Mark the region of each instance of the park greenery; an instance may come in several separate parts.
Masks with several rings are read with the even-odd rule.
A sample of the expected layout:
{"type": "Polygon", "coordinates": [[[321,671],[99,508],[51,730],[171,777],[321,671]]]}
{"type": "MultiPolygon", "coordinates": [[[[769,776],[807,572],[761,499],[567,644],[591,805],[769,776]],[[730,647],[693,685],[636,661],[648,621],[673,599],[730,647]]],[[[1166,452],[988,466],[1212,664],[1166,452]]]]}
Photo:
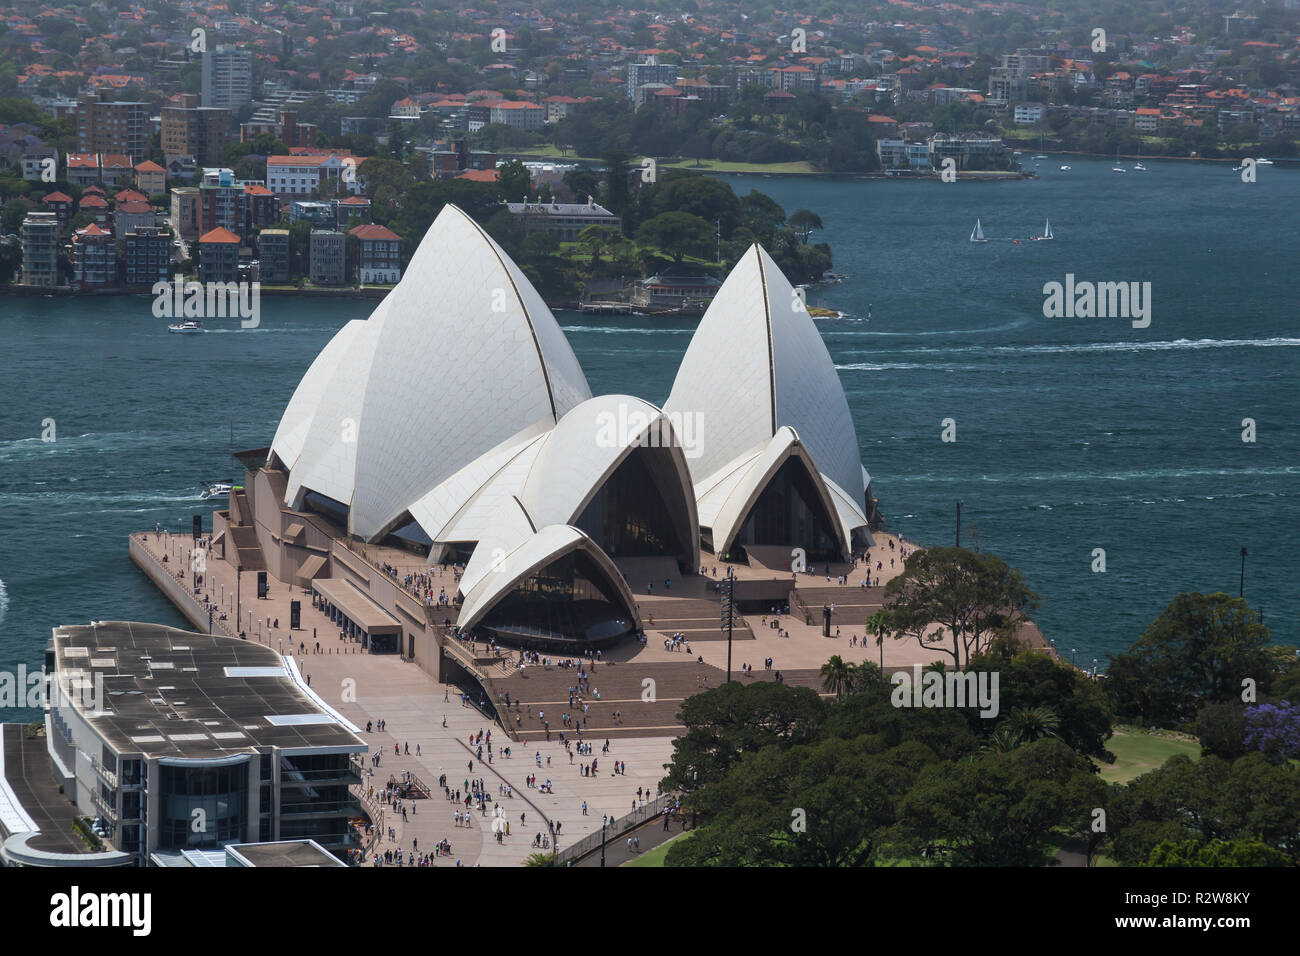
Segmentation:
{"type": "Polygon", "coordinates": [[[484,183],[458,179],[419,179],[406,164],[382,155],[365,159],[358,171],[373,205],[373,219],[403,236],[405,257],[409,257],[444,203],[454,203],[483,225],[548,300],[576,300],[591,279],[635,278],[660,273],[724,275],[754,242],[762,243],[792,282],[816,282],[832,265],[829,245],[810,241],[822,222],[816,213],[801,209],[789,214],[769,196],[752,190],[741,197],[722,179],[690,172],[668,171],[633,190],[628,181],[638,173],[625,153],[611,153],[600,171],[580,167],[566,173],[565,184],[576,197],[591,197],[621,217],[621,228],[589,226],[575,242],[563,243],[543,232],[526,232],[520,217],[511,216],[502,202],[551,202],[549,186],[535,187],[523,162],[511,161],[500,165],[498,182],[484,183]]]}
{"type": "MultiPolygon", "coordinates": [[[[1220,594],[1179,594],[1128,651],[1111,659],[1111,676],[1096,677],[1026,643],[1013,624],[1035,601],[1018,572],[992,557],[951,548],[915,552],[867,629],[881,640],[910,641],[928,627],[946,635],[934,644],[962,671],[1000,674],[998,715],[984,718],[977,707],[900,708],[893,699],[894,681],[873,663],[852,664],[835,655],[821,669],[821,690],[772,682],[730,683],[686,699],[680,713],[684,726],[661,786],[686,792],[684,806],[699,825],[692,840],[675,842],[664,859],[668,866],[1046,866],[1066,842],[1125,866],[1294,866],[1300,863],[1300,669],[1295,648],[1275,646],[1247,602],[1220,594]],[[1117,759],[1107,746],[1118,726],[1136,720],[1171,732],[1162,764],[1130,777],[1100,774],[1117,759]],[[1187,754],[1175,731],[1201,733],[1200,754],[1187,754]]],[[[1144,732],[1128,726],[1120,736],[1127,752],[1144,732]]]]}

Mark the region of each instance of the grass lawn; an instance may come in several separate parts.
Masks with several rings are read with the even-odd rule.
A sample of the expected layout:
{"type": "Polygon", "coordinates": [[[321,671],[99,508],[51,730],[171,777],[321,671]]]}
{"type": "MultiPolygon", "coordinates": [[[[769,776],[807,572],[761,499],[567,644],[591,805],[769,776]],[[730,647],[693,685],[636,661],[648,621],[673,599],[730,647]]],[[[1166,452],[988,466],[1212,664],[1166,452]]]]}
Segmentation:
{"type": "Polygon", "coordinates": [[[698,165],[694,159],[683,159],[670,162],[659,162],[659,167],[709,172],[744,173],[762,174],[766,173],[813,174],[817,172],[811,164],[805,161],[799,161],[783,163],[767,163],[727,162],[709,159],[700,160],[698,165]]]}
{"type": "Polygon", "coordinates": [[[499,155],[526,160],[558,160],[565,163],[572,162],[599,163],[600,159],[592,157],[579,157],[571,149],[566,154],[553,145],[536,145],[514,148],[503,148],[497,151],[499,155]]]}
{"type": "Polygon", "coordinates": [[[1116,755],[1116,763],[1109,765],[1102,765],[1101,776],[1107,783],[1126,783],[1139,776],[1162,765],[1168,758],[1177,754],[1185,754],[1195,760],[1200,756],[1199,742],[1179,736],[1148,733],[1132,727],[1116,728],[1113,736],[1106,742],[1106,747],[1116,755]]]}
{"type": "Polygon", "coordinates": [[[686,831],[671,838],[658,846],[635,858],[621,865],[629,867],[662,867],[669,848],[674,842],[691,837],[694,831],[686,831]]]}

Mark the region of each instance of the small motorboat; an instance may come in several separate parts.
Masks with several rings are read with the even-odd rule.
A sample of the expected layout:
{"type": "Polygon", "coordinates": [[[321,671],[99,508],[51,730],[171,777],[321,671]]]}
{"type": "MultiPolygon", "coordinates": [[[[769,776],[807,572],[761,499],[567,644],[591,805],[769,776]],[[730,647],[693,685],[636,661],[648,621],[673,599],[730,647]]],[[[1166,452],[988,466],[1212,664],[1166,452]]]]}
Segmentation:
{"type": "Polygon", "coordinates": [[[1136,163],[1133,168],[1136,171],[1146,171],[1146,167],[1141,163],[1136,163]]]}
{"type": "Polygon", "coordinates": [[[186,320],[182,322],[168,325],[168,331],[174,333],[202,333],[206,331],[201,322],[194,320],[186,320]]]}
{"type": "Polygon", "coordinates": [[[234,485],[232,480],[226,480],[222,481],[202,482],[203,490],[200,495],[200,498],[205,500],[211,498],[228,497],[234,485]]]}
{"type": "Polygon", "coordinates": [[[1073,168],[1069,165],[1064,165],[1060,166],[1060,171],[1068,171],[1072,169],[1073,168]]]}
{"type": "Polygon", "coordinates": [[[1119,166],[1112,167],[1112,171],[1117,172],[1124,173],[1128,171],[1125,167],[1119,166]]]}
{"type": "Polygon", "coordinates": [[[1271,166],[1274,165],[1273,161],[1269,159],[1265,158],[1257,158],[1255,161],[1257,165],[1271,166]]]}

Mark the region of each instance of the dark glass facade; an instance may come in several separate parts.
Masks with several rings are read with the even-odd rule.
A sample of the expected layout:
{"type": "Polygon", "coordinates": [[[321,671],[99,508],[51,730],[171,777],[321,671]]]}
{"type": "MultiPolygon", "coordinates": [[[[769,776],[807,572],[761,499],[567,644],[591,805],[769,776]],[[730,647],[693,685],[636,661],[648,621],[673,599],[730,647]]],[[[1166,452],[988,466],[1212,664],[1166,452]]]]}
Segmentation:
{"type": "Polygon", "coordinates": [[[181,766],[162,764],[159,768],[161,818],[159,822],[159,850],[175,850],[193,848],[212,848],[234,841],[246,841],[245,820],[247,807],[248,763],[241,762],[224,766],[181,766]]]}
{"type": "Polygon", "coordinates": [[[359,813],[356,800],[348,786],[358,780],[347,754],[280,755],[280,840],[311,838],[332,850],[352,845],[352,834],[348,827],[348,818],[359,813]]]}
{"type": "Polygon", "coordinates": [[[742,548],[748,545],[774,545],[803,548],[810,559],[822,561],[843,559],[834,530],[835,526],[802,460],[791,456],[779,469],[761,493],[733,542],[742,548]]]}
{"type": "Polygon", "coordinates": [[[575,551],[559,559],[520,583],[488,613],[481,626],[503,641],[528,646],[568,642],[603,643],[628,633],[632,627],[632,619],[615,586],[586,552],[575,551]]]}
{"type": "Polygon", "coordinates": [[[670,556],[689,563],[690,547],[681,528],[674,525],[674,516],[684,517],[688,509],[684,501],[674,501],[671,508],[665,498],[664,488],[674,492],[680,487],[669,456],[661,450],[647,447],[639,447],[632,451],[593,497],[573,524],[594,539],[610,557],[670,556]]]}

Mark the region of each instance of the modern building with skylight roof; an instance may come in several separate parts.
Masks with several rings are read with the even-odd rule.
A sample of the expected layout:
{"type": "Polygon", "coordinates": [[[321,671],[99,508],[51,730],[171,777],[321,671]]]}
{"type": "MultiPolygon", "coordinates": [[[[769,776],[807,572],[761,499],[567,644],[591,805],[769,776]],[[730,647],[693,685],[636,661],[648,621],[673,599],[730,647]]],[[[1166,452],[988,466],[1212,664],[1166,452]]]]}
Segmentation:
{"type": "Polygon", "coordinates": [[[57,779],[81,813],[99,823],[113,849],[137,856],[140,866],[188,851],[215,850],[234,844],[311,839],[339,857],[354,845],[348,820],[361,814],[348,786],[359,781],[351,757],[368,751],[358,729],[309,689],[291,656],[282,657],[268,646],[233,638],[192,633],[165,626],[123,622],[57,627],[45,656],[49,686],[46,707],[47,746],[57,779]]]}

